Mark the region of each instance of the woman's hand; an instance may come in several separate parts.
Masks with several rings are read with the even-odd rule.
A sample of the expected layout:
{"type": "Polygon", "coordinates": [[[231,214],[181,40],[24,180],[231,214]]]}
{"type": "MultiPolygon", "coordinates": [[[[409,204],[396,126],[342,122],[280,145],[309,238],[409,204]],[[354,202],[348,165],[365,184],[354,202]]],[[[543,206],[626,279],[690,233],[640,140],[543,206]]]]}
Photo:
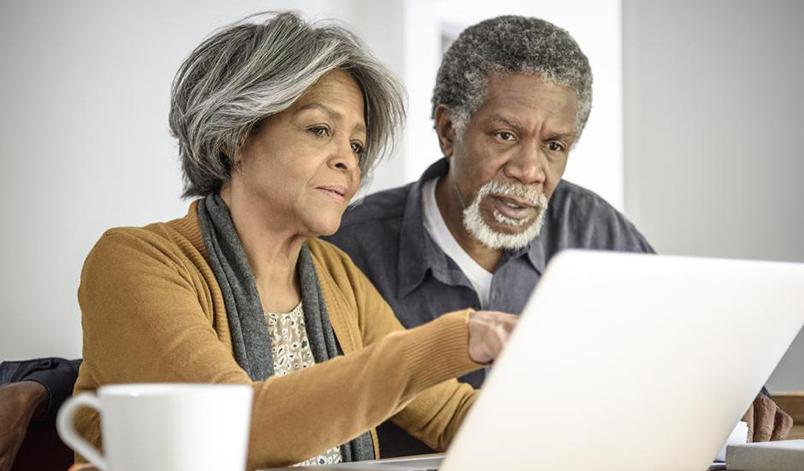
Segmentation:
{"type": "Polygon", "coordinates": [[[469,339],[469,357],[477,363],[484,364],[490,363],[497,357],[508,340],[518,320],[518,316],[511,314],[494,311],[475,311],[470,314],[468,319],[469,339]]]}

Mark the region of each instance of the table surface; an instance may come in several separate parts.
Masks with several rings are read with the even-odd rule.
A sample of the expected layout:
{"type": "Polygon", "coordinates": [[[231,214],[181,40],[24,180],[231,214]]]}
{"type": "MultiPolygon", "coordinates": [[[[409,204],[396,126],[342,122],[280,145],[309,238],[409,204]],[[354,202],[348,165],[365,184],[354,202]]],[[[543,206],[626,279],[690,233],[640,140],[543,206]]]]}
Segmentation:
{"type": "MultiPolygon", "coordinates": [[[[321,467],[311,466],[296,467],[280,468],[273,468],[270,470],[259,470],[262,471],[276,471],[280,470],[297,471],[303,471],[307,470],[311,471],[334,470],[332,471],[345,470],[357,470],[358,468],[352,467],[351,466],[337,467],[337,465],[330,466],[321,467]]],[[[67,470],[70,471],[101,471],[94,466],[87,464],[75,464],[67,470]]],[[[359,469],[362,471],[368,471],[372,470],[381,471],[394,471],[394,469],[400,469],[387,466],[372,466],[366,462],[366,466],[361,466],[359,469]]],[[[710,467],[709,467],[707,471],[725,470],[725,465],[721,464],[716,464],[710,467]]],[[[592,469],[591,469],[588,471],[597,471],[592,469]]]]}
{"type": "MultiPolygon", "coordinates": [[[[804,439],[804,423],[799,425],[795,425],[791,432],[787,438],[788,440],[799,439],[804,439]]],[[[68,471],[99,471],[96,467],[85,464],[77,464],[70,467],[68,471]]],[[[321,471],[321,467],[295,467],[293,468],[287,468],[299,471],[308,470],[317,470],[321,471]]],[[[719,469],[712,467],[710,470],[719,469]]],[[[799,419],[800,416],[796,418],[799,419]]],[[[387,471],[387,468],[384,469],[387,471]]],[[[723,469],[725,468],[718,468],[723,469]]]]}
{"type": "MultiPolygon", "coordinates": [[[[83,464],[76,464],[69,468],[68,471],[100,471],[99,469],[91,465],[83,464]]],[[[303,467],[279,468],[274,468],[274,470],[282,470],[282,469],[303,471],[308,470],[312,471],[316,470],[321,471],[323,467],[308,467],[303,467]]],[[[705,471],[725,470],[727,468],[714,466],[705,471]]],[[[380,471],[394,471],[394,468],[383,467],[381,468],[374,468],[380,471]]],[[[336,469],[338,468],[326,467],[325,469],[336,469]]],[[[598,470],[591,469],[588,471],[596,471],[598,470]]],[[[370,468],[366,468],[367,471],[370,468]]],[[[647,467],[645,471],[648,471],[647,467]]],[[[262,471],[268,471],[267,469],[262,471]]]]}

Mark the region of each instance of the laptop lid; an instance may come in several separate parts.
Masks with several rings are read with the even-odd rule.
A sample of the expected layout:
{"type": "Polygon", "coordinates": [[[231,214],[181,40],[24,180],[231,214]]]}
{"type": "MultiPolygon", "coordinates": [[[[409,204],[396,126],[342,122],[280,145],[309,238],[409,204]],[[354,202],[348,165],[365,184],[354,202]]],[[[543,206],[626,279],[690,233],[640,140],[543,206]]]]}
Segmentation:
{"type": "Polygon", "coordinates": [[[726,260],[567,250],[553,259],[524,310],[519,325],[493,369],[441,466],[441,471],[504,469],[659,471],[705,470],[804,324],[804,264],[726,260]]]}

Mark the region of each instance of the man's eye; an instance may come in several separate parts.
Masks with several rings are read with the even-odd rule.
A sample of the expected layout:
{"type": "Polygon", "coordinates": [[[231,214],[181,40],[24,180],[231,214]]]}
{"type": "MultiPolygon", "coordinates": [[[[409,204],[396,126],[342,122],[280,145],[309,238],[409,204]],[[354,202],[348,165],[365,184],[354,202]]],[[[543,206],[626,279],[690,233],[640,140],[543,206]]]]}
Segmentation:
{"type": "Polygon", "coordinates": [[[495,133],[496,137],[504,141],[511,141],[515,140],[515,136],[513,133],[506,131],[499,131],[495,133]]]}
{"type": "Polygon", "coordinates": [[[563,151],[565,150],[565,146],[561,143],[556,141],[550,141],[548,144],[548,149],[551,151],[563,151]]]}
{"type": "Polygon", "coordinates": [[[357,142],[352,142],[351,145],[352,150],[357,156],[362,157],[362,156],[364,152],[364,147],[361,143],[357,142]]]}
{"type": "Polygon", "coordinates": [[[325,137],[330,135],[330,131],[328,127],[324,126],[312,126],[314,127],[308,128],[308,131],[314,134],[319,137],[325,137]]]}

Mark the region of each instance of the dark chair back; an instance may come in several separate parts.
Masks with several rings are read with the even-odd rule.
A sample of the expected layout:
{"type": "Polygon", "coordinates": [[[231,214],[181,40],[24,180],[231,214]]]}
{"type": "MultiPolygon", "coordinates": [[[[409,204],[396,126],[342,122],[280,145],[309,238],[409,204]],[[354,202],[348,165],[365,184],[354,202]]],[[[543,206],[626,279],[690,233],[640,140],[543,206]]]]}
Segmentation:
{"type": "Polygon", "coordinates": [[[74,452],[64,444],[58,435],[54,419],[49,418],[41,422],[32,422],[28,428],[25,439],[18,452],[13,465],[10,471],[65,471],[74,463],[74,452]]]}
{"type": "MultiPolygon", "coordinates": [[[[44,386],[48,393],[47,408],[40,416],[27,421],[34,414],[34,410],[20,410],[14,406],[17,402],[11,402],[12,407],[7,407],[4,414],[10,414],[10,417],[0,417],[0,426],[7,427],[11,426],[20,428],[16,436],[25,438],[15,456],[10,471],[66,471],[74,462],[74,453],[61,441],[56,428],[56,415],[63,402],[71,395],[81,361],[58,358],[40,358],[28,360],[0,362],[0,386],[27,381],[33,381],[44,386]]],[[[15,395],[20,393],[20,389],[13,387],[15,395]]],[[[11,453],[9,448],[0,452],[11,453]]],[[[26,395],[29,388],[23,388],[26,395]]],[[[14,447],[20,442],[16,439],[14,447]]],[[[41,395],[41,388],[36,394],[41,395]]],[[[7,393],[12,389],[5,388],[7,393]]]]}

